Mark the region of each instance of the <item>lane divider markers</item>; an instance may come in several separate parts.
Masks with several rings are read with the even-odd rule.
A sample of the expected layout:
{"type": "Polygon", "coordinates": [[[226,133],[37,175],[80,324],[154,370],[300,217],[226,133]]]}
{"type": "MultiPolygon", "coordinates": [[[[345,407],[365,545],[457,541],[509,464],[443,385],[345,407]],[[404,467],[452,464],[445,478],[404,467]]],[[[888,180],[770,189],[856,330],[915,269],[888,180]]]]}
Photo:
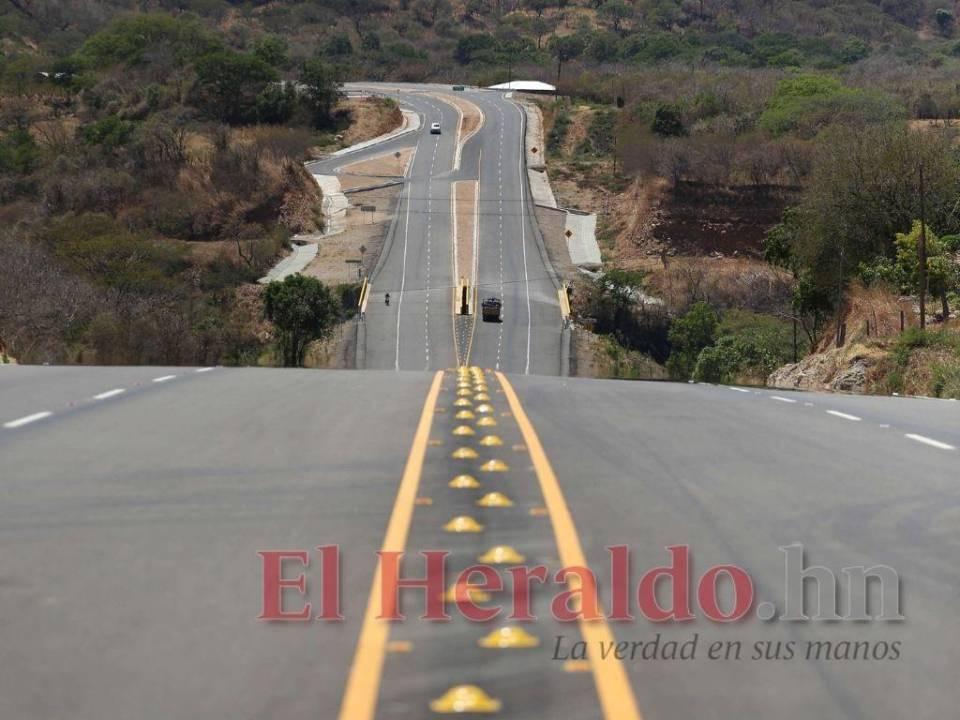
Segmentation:
{"type": "Polygon", "coordinates": [[[161,383],[166,382],[173,379],[177,377],[176,375],[167,375],[159,377],[153,379],[152,382],[157,383],[161,383]]]}
{"type": "Polygon", "coordinates": [[[54,413],[47,411],[46,411],[36,413],[11,421],[4,423],[3,427],[9,429],[15,429],[46,418],[51,416],[54,413]]]}
{"type": "Polygon", "coordinates": [[[780,396],[770,396],[770,399],[776,401],[793,404],[797,402],[797,400],[780,396]]]}

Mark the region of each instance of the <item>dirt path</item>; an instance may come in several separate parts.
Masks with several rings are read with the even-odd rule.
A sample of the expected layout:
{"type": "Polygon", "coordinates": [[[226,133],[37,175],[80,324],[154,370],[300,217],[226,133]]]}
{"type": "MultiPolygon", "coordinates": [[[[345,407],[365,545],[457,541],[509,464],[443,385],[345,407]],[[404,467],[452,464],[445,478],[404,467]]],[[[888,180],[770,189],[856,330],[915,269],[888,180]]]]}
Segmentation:
{"type": "Polygon", "coordinates": [[[405,148],[393,153],[386,153],[342,166],[338,169],[337,174],[340,178],[341,188],[345,191],[363,187],[368,187],[380,184],[389,179],[406,177],[413,154],[413,148],[405,148]]]}
{"type": "Polygon", "coordinates": [[[304,270],[302,274],[320,279],[324,283],[333,285],[360,282],[357,262],[347,262],[362,260],[363,270],[369,274],[380,252],[395,209],[400,186],[352,193],[351,197],[352,204],[346,215],[344,232],[319,239],[317,256],[304,270]],[[376,210],[363,210],[362,207],[372,207],[376,210]],[[360,251],[361,246],[365,248],[364,253],[360,251]]]}

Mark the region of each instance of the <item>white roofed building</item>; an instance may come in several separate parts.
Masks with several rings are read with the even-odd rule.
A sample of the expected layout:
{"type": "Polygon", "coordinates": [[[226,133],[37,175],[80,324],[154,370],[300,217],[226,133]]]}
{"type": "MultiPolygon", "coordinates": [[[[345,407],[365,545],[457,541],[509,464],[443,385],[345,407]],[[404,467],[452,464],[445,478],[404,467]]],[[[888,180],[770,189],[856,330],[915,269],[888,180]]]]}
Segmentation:
{"type": "Polygon", "coordinates": [[[531,93],[552,94],[556,92],[555,86],[541,81],[518,80],[514,80],[509,82],[490,86],[489,89],[504,91],[527,92],[531,93]]]}

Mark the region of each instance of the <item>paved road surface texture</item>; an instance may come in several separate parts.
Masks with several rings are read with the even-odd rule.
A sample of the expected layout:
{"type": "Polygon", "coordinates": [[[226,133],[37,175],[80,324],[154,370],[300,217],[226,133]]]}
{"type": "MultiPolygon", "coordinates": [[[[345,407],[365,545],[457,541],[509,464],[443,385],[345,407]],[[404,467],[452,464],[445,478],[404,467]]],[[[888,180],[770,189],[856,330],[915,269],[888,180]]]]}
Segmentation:
{"type": "MultiPolygon", "coordinates": [[[[701,718],[943,719],[957,716],[960,626],[955,619],[960,585],[960,405],[936,400],[842,397],[711,386],[564,379],[480,370],[333,372],[257,369],[1,367],[0,372],[0,717],[20,720],[428,718],[451,706],[450,689],[474,684],[484,695],[458,695],[503,718],[590,720],[701,718]],[[551,599],[570,586],[550,581],[532,587],[534,621],[467,622],[454,607],[446,623],[421,621],[424,592],[404,594],[405,622],[378,621],[377,550],[406,550],[405,576],[423,575],[425,550],[447,550],[447,581],[480,558],[497,564],[506,587],[478,605],[504,603],[514,580],[507,545],[529,566],[589,565],[598,574],[603,610],[610,610],[611,572],[607,546],[630,547],[635,589],[644,571],[669,562],[666,546],[689,546],[694,586],[712,565],[737,565],[750,572],[756,597],[747,618],[729,625],[710,621],[694,589],[690,622],[650,623],[631,601],[635,621],[561,622],[551,617],[551,599]],[[762,621],[756,615],[763,602],[784,611],[784,547],[802,542],[808,563],[832,569],[887,564],[899,574],[901,622],[762,621]],[[323,598],[319,546],[340,545],[341,622],[262,622],[261,551],[300,549],[310,552],[310,566],[287,562],[285,576],[303,574],[315,616],[323,598]],[[868,659],[806,659],[808,642],[854,643],[872,654],[868,659]],[[518,627],[528,647],[486,647],[518,627]],[[694,659],[664,659],[671,645],[696,642],[694,659]],[[613,639],[628,643],[625,656],[601,658],[598,648],[613,639]],[[577,641],[587,642],[588,660],[571,658],[577,641]]],[[[288,588],[284,606],[298,610],[305,596],[288,588]]]]}

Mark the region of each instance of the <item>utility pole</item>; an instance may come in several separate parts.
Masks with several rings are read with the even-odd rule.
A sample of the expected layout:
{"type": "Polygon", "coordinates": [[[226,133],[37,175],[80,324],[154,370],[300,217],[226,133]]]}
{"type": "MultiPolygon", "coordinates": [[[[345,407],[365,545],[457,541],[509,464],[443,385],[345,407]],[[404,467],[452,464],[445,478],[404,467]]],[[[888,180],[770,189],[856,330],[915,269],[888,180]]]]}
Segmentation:
{"type": "Polygon", "coordinates": [[[927,275],[926,242],[926,214],[924,170],[923,159],[921,159],[919,167],[920,218],[921,226],[921,231],[917,249],[918,255],[918,265],[920,320],[920,329],[926,329],[926,297],[927,275]]]}
{"type": "Polygon", "coordinates": [[[841,347],[843,339],[842,327],[843,309],[844,271],[844,248],[841,243],[839,251],[839,274],[837,292],[837,306],[836,335],[835,342],[837,348],[841,347]]]}

